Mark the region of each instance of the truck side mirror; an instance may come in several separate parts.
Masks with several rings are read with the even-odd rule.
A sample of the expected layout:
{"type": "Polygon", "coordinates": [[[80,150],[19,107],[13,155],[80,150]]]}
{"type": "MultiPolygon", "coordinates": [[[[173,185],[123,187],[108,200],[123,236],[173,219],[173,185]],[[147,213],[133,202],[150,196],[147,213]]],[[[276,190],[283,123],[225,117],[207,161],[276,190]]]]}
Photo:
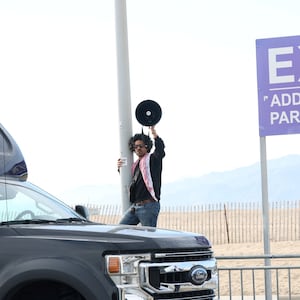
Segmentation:
{"type": "Polygon", "coordinates": [[[88,210],[85,206],[81,205],[76,205],[75,207],[75,211],[79,214],[86,219],[90,218],[89,217],[89,213],[88,210]]]}

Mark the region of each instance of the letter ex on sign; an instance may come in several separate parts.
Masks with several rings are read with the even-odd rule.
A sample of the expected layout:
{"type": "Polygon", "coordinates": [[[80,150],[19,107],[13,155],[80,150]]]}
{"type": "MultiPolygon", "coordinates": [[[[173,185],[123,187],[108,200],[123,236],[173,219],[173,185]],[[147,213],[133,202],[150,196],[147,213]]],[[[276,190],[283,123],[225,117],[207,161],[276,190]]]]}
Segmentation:
{"type": "Polygon", "coordinates": [[[300,133],[300,36],[287,37],[264,39],[256,40],[257,73],[259,118],[259,132],[260,136],[300,133]]]}

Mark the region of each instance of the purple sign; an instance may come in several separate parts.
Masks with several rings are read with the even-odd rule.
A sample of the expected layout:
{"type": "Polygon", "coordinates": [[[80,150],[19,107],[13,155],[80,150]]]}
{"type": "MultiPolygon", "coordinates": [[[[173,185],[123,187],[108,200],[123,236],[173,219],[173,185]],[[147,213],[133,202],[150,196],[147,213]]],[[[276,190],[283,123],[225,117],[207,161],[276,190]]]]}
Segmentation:
{"type": "Polygon", "coordinates": [[[262,136],[300,133],[300,36],[287,37],[264,39],[260,39],[256,40],[257,72],[258,92],[259,114],[259,135],[262,136]]]}

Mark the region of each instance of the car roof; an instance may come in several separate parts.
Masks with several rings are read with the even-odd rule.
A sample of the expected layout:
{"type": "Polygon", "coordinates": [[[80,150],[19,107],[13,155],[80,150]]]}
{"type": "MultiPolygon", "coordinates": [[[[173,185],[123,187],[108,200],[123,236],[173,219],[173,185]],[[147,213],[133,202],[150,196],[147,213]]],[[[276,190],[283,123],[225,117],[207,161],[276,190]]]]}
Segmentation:
{"type": "Polygon", "coordinates": [[[28,173],[26,164],[22,153],[19,147],[13,138],[0,122],[0,177],[6,177],[12,179],[16,179],[24,181],[27,180],[28,173]]]}

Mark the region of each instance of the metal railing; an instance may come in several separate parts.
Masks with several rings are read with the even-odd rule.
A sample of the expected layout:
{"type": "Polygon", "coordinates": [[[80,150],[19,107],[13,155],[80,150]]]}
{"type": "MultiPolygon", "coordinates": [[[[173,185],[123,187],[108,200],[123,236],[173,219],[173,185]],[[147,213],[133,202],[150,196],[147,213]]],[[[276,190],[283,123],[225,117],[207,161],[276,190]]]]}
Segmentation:
{"type": "Polygon", "coordinates": [[[217,257],[218,265],[219,284],[218,289],[218,295],[219,299],[275,299],[300,299],[300,255],[272,255],[250,256],[223,256],[217,257]],[[266,261],[271,261],[270,265],[266,264],[266,261]]]}

